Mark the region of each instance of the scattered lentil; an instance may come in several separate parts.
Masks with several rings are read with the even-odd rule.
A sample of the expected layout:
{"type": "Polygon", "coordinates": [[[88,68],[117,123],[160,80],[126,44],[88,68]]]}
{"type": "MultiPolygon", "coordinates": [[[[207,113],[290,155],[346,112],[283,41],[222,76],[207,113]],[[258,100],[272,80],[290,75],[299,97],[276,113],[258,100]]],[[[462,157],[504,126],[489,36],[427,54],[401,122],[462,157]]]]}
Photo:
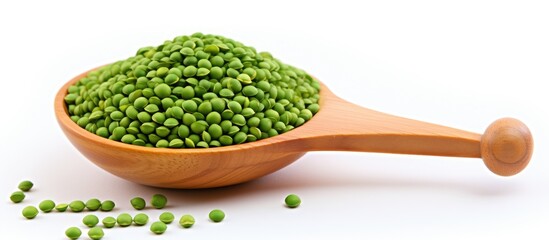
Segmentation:
{"type": "Polygon", "coordinates": [[[73,240],[78,239],[81,235],[82,234],[81,230],[77,227],[70,227],[65,231],[65,235],[70,239],[73,240]]]}
{"type": "Polygon", "coordinates": [[[114,217],[108,216],[109,217],[105,217],[102,221],[104,227],[106,228],[110,228],[114,227],[117,221],[116,220],[114,217]]]}
{"type": "Polygon", "coordinates": [[[133,220],[131,215],[126,213],[121,213],[117,218],[117,222],[120,226],[125,227],[130,226],[133,220]]]}
{"type": "Polygon", "coordinates": [[[100,210],[103,211],[110,211],[114,209],[115,205],[115,203],[111,200],[106,200],[101,203],[101,205],[100,210]]]}
{"type": "Polygon", "coordinates": [[[45,200],[39,203],[39,209],[44,212],[46,213],[50,212],[55,208],[55,204],[54,201],[50,200],[45,200]]]}
{"type": "Polygon", "coordinates": [[[149,218],[146,214],[142,213],[141,213],[135,215],[133,220],[136,225],[141,226],[146,225],[149,219],[149,218]]]}
{"type": "Polygon", "coordinates": [[[195,222],[194,216],[186,214],[188,215],[184,215],[180,218],[179,223],[182,227],[187,228],[189,228],[193,226],[195,222]]]}
{"type": "Polygon", "coordinates": [[[88,215],[87,215],[82,219],[82,223],[87,226],[91,228],[91,227],[95,227],[99,222],[99,218],[96,216],[92,214],[88,215]]]}
{"type": "Polygon", "coordinates": [[[213,209],[209,214],[209,218],[214,222],[222,222],[225,217],[225,213],[221,210],[217,209],[213,209]]]}
{"type": "Polygon", "coordinates": [[[167,203],[167,197],[161,194],[154,194],[152,197],[151,201],[151,205],[155,208],[157,209],[161,209],[165,207],[167,203]]]}
{"type": "Polygon", "coordinates": [[[160,221],[158,221],[153,223],[152,223],[150,227],[150,231],[156,234],[162,234],[166,231],[167,227],[168,226],[164,223],[160,221]]]}
{"type": "Polygon", "coordinates": [[[32,206],[27,206],[22,210],[22,214],[25,218],[30,219],[31,219],[35,218],[38,214],[38,209],[36,207],[32,206]]]}
{"type": "Polygon", "coordinates": [[[169,224],[174,221],[175,216],[170,212],[164,212],[159,216],[159,220],[164,223],[169,224]]]}
{"type": "Polygon", "coordinates": [[[285,204],[290,208],[294,208],[298,207],[301,203],[301,200],[297,195],[293,194],[289,194],[285,199],[285,204]]]}
{"type": "Polygon", "coordinates": [[[99,209],[101,206],[101,201],[97,199],[89,199],[85,204],[87,209],[91,211],[95,211],[99,209]]]}
{"type": "Polygon", "coordinates": [[[25,198],[25,194],[21,191],[15,191],[17,192],[13,192],[10,196],[10,200],[15,203],[19,203],[22,202],[25,198]]]}
{"type": "Polygon", "coordinates": [[[69,205],[65,203],[59,203],[61,204],[57,204],[55,207],[55,211],[56,210],[60,212],[65,212],[67,209],[69,205]]]}
{"type": "Polygon", "coordinates": [[[146,207],[146,203],[144,199],[140,197],[136,197],[132,199],[131,198],[130,202],[134,209],[139,210],[141,210],[145,208],[146,207]]]}
{"type": "Polygon", "coordinates": [[[104,232],[102,228],[100,227],[93,227],[88,231],[88,235],[91,239],[96,240],[98,240],[104,237],[104,232]]]}
{"type": "Polygon", "coordinates": [[[33,183],[31,181],[27,180],[20,182],[18,186],[18,187],[21,191],[25,192],[30,191],[33,186],[33,183]]]}
{"type": "Polygon", "coordinates": [[[81,212],[85,209],[85,205],[86,206],[84,202],[79,200],[74,200],[76,201],[72,201],[69,205],[70,210],[74,212],[81,212]]]}

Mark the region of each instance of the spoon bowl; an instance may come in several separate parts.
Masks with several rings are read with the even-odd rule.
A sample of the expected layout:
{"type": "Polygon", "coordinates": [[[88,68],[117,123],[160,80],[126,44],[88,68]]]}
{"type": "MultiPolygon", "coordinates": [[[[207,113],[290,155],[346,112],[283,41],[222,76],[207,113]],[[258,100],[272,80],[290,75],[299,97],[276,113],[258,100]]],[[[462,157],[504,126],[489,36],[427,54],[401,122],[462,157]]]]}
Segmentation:
{"type": "Polygon", "coordinates": [[[533,141],[529,129],[517,119],[505,118],[496,121],[488,127],[484,135],[391,115],[368,109],[348,102],[334,95],[325,85],[321,84],[320,111],[310,120],[303,125],[283,134],[258,141],[235,145],[204,149],[196,148],[181,149],[151,148],[122,143],[97,136],[80,127],[70,119],[64,99],[68,88],[85,76],[89,72],[84,72],[66,83],[57,93],[54,105],[56,118],[61,128],[69,140],[79,151],[96,165],[113,174],[127,180],[145,185],[167,188],[180,188],[185,189],[218,187],[231,185],[253,180],[278,170],[292,163],[309,151],[354,151],[482,158],[486,166],[494,173],[504,176],[514,175],[526,167],[531,157],[533,149],[533,141]]]}

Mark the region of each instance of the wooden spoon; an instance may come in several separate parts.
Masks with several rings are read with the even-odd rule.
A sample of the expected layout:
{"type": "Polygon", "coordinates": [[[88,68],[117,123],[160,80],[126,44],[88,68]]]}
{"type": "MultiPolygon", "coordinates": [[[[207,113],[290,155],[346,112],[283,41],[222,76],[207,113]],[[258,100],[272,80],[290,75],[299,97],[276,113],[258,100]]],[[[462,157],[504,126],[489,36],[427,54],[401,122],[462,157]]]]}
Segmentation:
{"type": "Polygon", "coordinates": [[[321,90],[321,110],[309,121],[302,126],[283,134],[270,138],[254,142],[237,145],[205,149],[169,149],[140,147],[106,139],[90,133],[80,127],[70,120],[64,100],[68,87],[85,76],[86,72],[75,77],[61,88],[55,97],[55,113],[59,124],[68,138],[77,149],[95,164],[113,174],[133,182],[151,186],[170,188],[207,188],[225,186],[240,183],[261,177],[282,168],[295,161],[309,151],[355,151],[482,158],[486,166],[494,173],[504,176],[514,175],[526,167],[531,157],[533,149],[533,140],[529,129],[520,121],[510,118],[499,119],[490,125],[483,135],[382,113],[350,103],[336,96],[323,84],[321,90]]]}

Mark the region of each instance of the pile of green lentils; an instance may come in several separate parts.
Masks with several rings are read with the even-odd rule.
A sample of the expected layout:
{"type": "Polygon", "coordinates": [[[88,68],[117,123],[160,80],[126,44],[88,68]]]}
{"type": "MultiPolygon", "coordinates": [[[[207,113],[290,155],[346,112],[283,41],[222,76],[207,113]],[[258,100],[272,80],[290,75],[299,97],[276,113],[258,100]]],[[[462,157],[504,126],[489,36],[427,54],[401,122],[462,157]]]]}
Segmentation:
{"type": "Polygon", "coordinates": [[[135,56],[113,63],[92,71],[69,88],[65,101],[71,119],[81,127],[104,138],[141,146],[165,148],[203,148],[224,146],[256,141],[281,134],[300,126],[313,117],[319,110],[319,98],[320,84],[304,71],[283,63],[273,57],[267,52],[258,52],[253,48],[236,41],[220,36],[197,33],[188,36],[179,36],[156,47],[145,47],[138,50],[135,56]]]}

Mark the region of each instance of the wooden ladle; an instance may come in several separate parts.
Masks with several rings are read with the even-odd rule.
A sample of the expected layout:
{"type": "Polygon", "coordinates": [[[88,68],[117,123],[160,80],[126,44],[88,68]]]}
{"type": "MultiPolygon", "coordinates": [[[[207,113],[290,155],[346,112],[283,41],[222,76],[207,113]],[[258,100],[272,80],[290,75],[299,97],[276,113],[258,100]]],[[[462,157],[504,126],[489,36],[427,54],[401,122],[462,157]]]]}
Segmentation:
{"type": "Polygon", "coordinates": [[[77,149],[96,165],[115,175],[130,181],[146,185],[169,188],[207,188],[225,186],[245,182],[266,175],[282,168],[293,162],[309,151],[354,151],[482,158],[486,166],[494,173],[504,176],[514,175],[526,167],[531,157],[533,149],[533,140],[529,129],[520,121],[510,118],[499,119],[490,125],[483,135],[466,131],[395,116],[364,108],[346,101],[333,94],[324,84],[321,89],[320,111],[309,121],[302,126],[283,134],[251,143],[207,149],[169,149],[141,147],[109,140],[88,132],[70,120],[64,100],[68,87],[85,76],[86,72],[75,77],[61,88],[55,97],[55,113],[59,124],[67,137],[77,149]]]}

